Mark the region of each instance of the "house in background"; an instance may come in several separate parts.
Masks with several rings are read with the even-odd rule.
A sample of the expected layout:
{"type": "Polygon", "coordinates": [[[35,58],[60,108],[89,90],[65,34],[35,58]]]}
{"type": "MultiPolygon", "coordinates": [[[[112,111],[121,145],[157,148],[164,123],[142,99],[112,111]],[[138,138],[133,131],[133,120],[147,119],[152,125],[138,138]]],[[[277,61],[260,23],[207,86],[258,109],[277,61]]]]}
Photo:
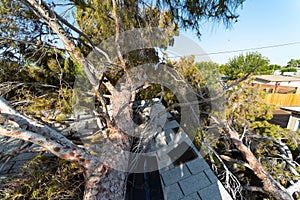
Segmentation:
{"type": "Polygon", "coordinates": [[[277,93],[286,94],[291,93],[300,94],[300,75],[285,76],[283,75],[259,75],[255,77],[254,81],[254,85],[258,85],[261,89],[268,91],[270,93],[277,93]]]}
{"type": "Polygon", "coordinates": [[[283,106],[300,106],[300,75],[287,76],[281,75],[258,75],[260,76],[255,76],[255,78],[253,82],[253,85],[257,87],[258,89],[263,90],[267,92],[267,94],[264,100],[265,103],[275,105],[278,109],[283,106]]]}
{"type": "Polygon", "coordinates": [[[300,106],[296,106],[292,107],[281,107],[281,110],[283,110],[291,112],[287,126],[287,129],[289,129],[293,131],[297,131],[300,127],[300,106]]]}

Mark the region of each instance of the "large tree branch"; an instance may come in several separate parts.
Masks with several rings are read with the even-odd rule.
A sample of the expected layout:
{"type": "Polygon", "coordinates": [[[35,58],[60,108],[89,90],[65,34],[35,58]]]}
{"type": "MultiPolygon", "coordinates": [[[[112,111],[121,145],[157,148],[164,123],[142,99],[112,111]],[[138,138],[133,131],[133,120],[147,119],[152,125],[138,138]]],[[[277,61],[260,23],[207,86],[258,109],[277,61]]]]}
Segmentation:
{"type": "MultiPolygon", "coordinates": [[[[81,53],[77,50],[75,45],[73,41],[69,40],[67,36],[67,34],[62,26],[59,22],[57,18],[57,14],[52,10],[42,1],[41,0],[41,4],[40,4],[34,0],[19,0],[22,2],[27,6],[33,10],[35,14],[45,20],[45,23],[49,25],[52,30],[56,33],[61,40],[65,48],[73,59],[83,66],[86,71],[87,68],[86,63],[81,53]]],[[[94,80],[90,80],[92,84],[92,85],[96,85],[95,81],[94,80]]],[[[90,72],[85,72],[88,73],[92,73],[90,72]]]]}
{"type": "MultiPolygon", "coordinates": [[[[118,58],[121,64],[121,66],[126,74],[128,76],[128,74],[126,70],[126,65],[122,54],[121,51],[120,43],[119,38],[120,34],[119,33],[120,30],[119,25],[119,21],[118,16],[119,18],[117,4],[116,0],[112,0],[113,10],[113,16],[115,23],[115,42],[117,53],[118,58]]],[[[130,79],[127,80],[130,81],[130,79]]],[[[126,77],[128,78],[130,77],[126,77]]]]}
{"type": "MultiPolygon", "coordinates": [[[[87,76],[89,81],[95,90],[96,96],[103,105],[104,110],[108,110],[106,108],[105,100],[103,96],[99,91],[99,89],[98,85],[101,74],[97,71],[93,65],[84,58],[80,51],[76,47],[75,43],[71,40],[69,38],[62,25],[59,23],[58,14],[47,6],[48,5],[41,0],[41,4],[38,3],[34,0],[19,0],[34,11],[36,15],[44,19],[46,24],[48,24],[51,29],[56,33],[61,40],[65,48],[72,58],[80,64],[83,68],[87,76]]],[[[110,120],[108,119],[107,112],[106,113],[106,122],[110,124],[110,120]]],[[[100,52],[102,50],[96,49],[100,52]]],[[[107,56],[105,53],[105,57],[107,56]]],[[[109,57],[108,60],[110,62],[109,57]]]]}
{"type": "Polygon", "coordinates": [[[231,158],[231,157],[224,155],[220,155],[221,158],[226,161],[236,163],[242,166],[246,167],[251,170],[253,169],[248,165],[250,164],[246,163],[243,161],[231,158]]]}
{"type": "MultiPolygon", "coordinates": [[[[220,162],[222,165],[225,171],[223,177],[224,180],[223,181],[225,184],[225,188],[230,191],[231,196],[232,194],[233,199],[236,199],[237,194],[240,193],[242,187],[239,181],[236,176],[231,173],[233,172],[231,172],[223,161],[221,157],[213,148],[208,145],[206,145],[207,150],[213,153],[220,162]]],[[[210,159],[213,165],[215,165],[215,163],[214,159],[210,153],[209,152],[210,159]]]]}
{"type": "Polygon", "coordinates": [[[278,145],[279,151],[287,158],[291,160],[289,161],[293,161],[293,157],[291,152],[288,146],[279,140],[276,139],[271,137],[259,135],[257,134],[250,134],[246,136],[249,138],[256,138],[264,140],[268,140],[273,142],[278,145]]]}
{"type": "Polygon", "coordinates": [[[241,140],[237,131],[236,131],[231,127],[229,126],[228,122],[221,122],[217,119],[214,117],[211,118],[215,121],[216,125],[217,124],[221,127],[230,138],[236,147],[243,155],[247,161],[250,167],[253,171],[256,176],[260,179],[263,184],[263,188],[264,192],[272,196],[277,199],[282,200],[282,199],[287,200],[293,200],[293,197],[288,193],[286,189],[275,180],[272,177],[263,167],[262,165],[257,159],[251,151],[241,140]]]}
{"type": "MultiPolygon", "coordinates": [[[[17,38],[8,37],[0,36],[0,41],[3,40],[1,41],[5,41],[5,43],[7,43],[11,41],[15,41],[23,44],[27,44],[36,45],[37,43],[32,41],[19,39],[17,38]]],[[[57,47],[57,46],[44,42],[43,41],[43,46],[50,48],[54,48],[62,51],[65,51],[65,49],[57,47]]]]}
{"type": "Polygon", "coordinates": [[[35,120],[29,118],[23,115],[22,115],[13,109],[9,107],[7,102],[1,97],[0,98],[0,111],[1,115],[9,120],[16,122],[21,128],[29,130],[34,132],[38,132],[44,137],[48,137],[49,139],[58,140],[65,145],[70,145],[73,143],[70,141],[61,134],[47,126],[35,120]]]}
{"type": "Polygon", "coordinates": [[[95,46],[91,39],[83,32],[71,24],[69,22],[59,15],[55,13],[55,14],[59,21],[60,21],[67,26],[77,33],[83,37],[89,42],[91,47],[102,54],[106,59],[109,63],[113,63],[112,62],[106,52],[105,52],[101,49],[100,48],[95,46]]]}
{"type": "Polygon", "coordinates": [[[233,82],[229,85],[225,86],[224,90],[226,91],[231,88],[248,79],[249,76],[259,67],[261,66],[259,65],[258,65],[254,67],[247,73],[242,77],[239,79],[233,82]]]}
{"type": "Polygon", "coordinates": [[[25,140],[41,146],[47,149],[54,154],[64,159],[77,162],[80,165],[85,168],[88,168],[92,160],[96,159],[91,155],[84,149],[74,144],[66,138],[61,134],[47,126],[42,124],[37,121],[22,115],[13,109],[8,106],[6,101],[0,96],[0,109],[1,115],[9,121],[12,121],[21,128],[15,129],[7,126],[1,125],[0,130],[0,135],[4,135],[25,140]]]}
{"type": "Polygon", "coordinates": [[[296,168],[300,165],[295,161],[294,161],[292,153],[287,145],[282,142],[281,141],[271,137],[259,135],[257,134],[251,134],[247,135],[247,138],[254,138],[264,140],[272,141],[276,147],[277,147],[280,152],[280,153],[278,156],[287,163],[289,168],[291,169],[289,170],[297,176],[299,176],[299,174],[296,168]]]}
{"type": "Polygon", "coordinates": [[[258,192],[265,193],[265,192],[262,187],[252,186],[243,186],[244,189],[254,192],[258,192]]]}
{"type": "Polygon", "coordinates": [[[2,135],[20,139],[39,145],[43,147],[48,150],[55,155],[66,160],[78,163],[78,164],[86,169],[90,168],[91,160],[92,160],[92,156],[82,149],[74,145],[70,146],[66,146],[60,143],[60,141],[51,140],[47,138],[40,134],[25,130],[18,128],[20,129],[12,129],[11,127],[0,125],[0,135],[2,135]]]}
{"type": "MultiPolygon", "coordinates": [[[[83,68],[91,84],[95,87],[96,87],[98,82],[97,80],[99,72],[88,62],[86,60],[78,49],[77,49],[75,44],[68,36],[60,22],[63,18],[58,15],[55,11],[48,7],[48,6],[45,2],[41,0],[41,4],[38,3],[34,0],[19,0],[22,2],[32,10],[38,16],[43,19],[44,19],[45,23],[49,25],[49,26],[57,35],[59,37],[65,48],[72,58],[80,64],[83,68]]],[[[104,55],[108,61],[109,62],[111,62],[109,58],[105,52],[100,49],[95,47],[96,50],[104,55]]],[[[63,23],[66,23],[66,20],[64,20],[63,23]]],[[[68,27],[71,24],[67,23],[68,27]]],[[[79,32],[78,28],[75,30],[79,32]]],[[[84,37],[88,37],[89,36],[84,35],[84,37]]]]}
{"type": "Polygon", "coordinates": [[[201,101],[198,101],[200,100],[184,103],[175,103],[170,106],[160,113],[158,114],[161,115],[177,107],[185,106],[198,105],[215,101],[217,101],[224,97],[227,91],[233,87],[244,81],[248,79],[251,74],[259,67],[259,65],[254,67],[248,72],[244,76],[228,85],[225,86],[222,92],[215,96],[216,97],[205,98],[199,94],[195,92],[194,94],[198,96],[197,97],[201,98],[201,101]]]}
{"type": "Polygon", "coordinates": [[[223,128],[225,131],[230,137],[234,144],[237,148],[245,157],[250,166],[253,170],[257,177],[262,181],[263,185],[263,190],[267,193],[273,196],[274,198],[282,200],[282,199],[291,200],[294,198],[288,193],[286,189],[272,178],[269,173],[267,173],[261,164],[256,158],[249,148],[240,140],[239,135],[234,129],[230,127],[228,123],[223,123],[223,128]]]}

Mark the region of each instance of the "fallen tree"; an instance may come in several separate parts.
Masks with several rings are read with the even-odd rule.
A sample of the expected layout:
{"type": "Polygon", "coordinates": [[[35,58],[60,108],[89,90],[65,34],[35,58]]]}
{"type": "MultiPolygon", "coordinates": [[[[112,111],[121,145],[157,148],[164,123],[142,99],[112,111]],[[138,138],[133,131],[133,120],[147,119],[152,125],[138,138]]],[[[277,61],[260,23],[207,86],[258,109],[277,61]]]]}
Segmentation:
{"type": "MultiPolygon", "coordinates": [[[[122,33],[125,24],[120,14],[123,6],[130,6],[114,0],[106,2],[111,12],[106,12],[107,17],[113,21],[114,47],[117,57],[117,61],[110,59],[110,55],[100,48],[96,47],[86,34],[71,24],[61,16],[57,14],[51,4],[44,1],[26,0],[20,0],[25,7],[30,9],[34,13],[36,18],[40,20],[52,30],[51,34],[55,34],[60,40],[64,48],[61,50],[70,55],[71,59],[82,67],[92,87],[92,91],[98,102],[100,103],[101,111],[97,110],[96,113],[100,125],[98,126],[104,129],[101,132],[115,149],[129,151],[131,144],[131,133],[126,132],[117,125],[126,124],[131,121],[132,113],[131,103],[135,100],[136,91],[132,87],[133,81],[128,72],[127,64],[122,49],[122,33]],[[73,31],[80,35],[80,40],[87,40],[84,45],[96,52],[98,56],[103,57],[106,65],[100,66],[100,70],[84,58],[84,51],[76,43],[69,30],[73,31]],[[105,74],[106,69],[102,69],[108,66],[115,66],[124,73],[131,89],[120,92],[105,74]],[[115,109],[114,114],[109,114],[108,109],[107,93],[115,109]],[[119,111],[125,112],[122,118],[117,118],[119,111]],[[124,109],[123,102],[127,103],[124,109]],[[105,94],[104,94],[104,90],[109,91],[105,94]]],[[[118,170],[111,167],[103,163],[98,156],[94,155],[86,148],[80,145],[76,145],[60,133],[35,119],[26,116],[16,111],[2,98],[0,100],[0,110],[3,121],[1,119],[0,134],[25,140],[41,146],[55,155],[66,160],[77,163],[83,170],[85,178],[85,186],[84,199],[124,199],[127,173],[126,170],[118,170]]],[[[270,177],[252,153],[243,143],[240,139],[236,131],[225,123],[222,127],[238,149],[245,156],[249,166],[261,180],[264,184],[263,191],[268,193],[274,197],[280,199],[292,199],[292,192],[296,191],[298,183],[286,190],[270,177]]],[[[208,13],[204,14],[209,19],[223,20],[227,22],[238,17],[233,12],[229,12],[231,7],[234,11],[244,1],[207,1],[203,7],[208,13]],[[228,8],[228,4],[234,5],[228,8]]],[[[184,10],[194,18],[188,23],[177,9],[177,15],[171,17],[167,20],[160,15],[157,21],[162,21],[166,20],[166,25],[172,24],[173,28],[181,22],[186,28],[190,26],[197,29],[198,20],[202,19],[203,15],[201,12],[194,16],[192,7],[183,5],[182,7],[188,10],[184,10]],[[172,17],[178,20],[172,21],[172,17]]],[[[110,160],[116,166],[122,166],[126,169],[128,162],[128,157],[124,154],[119,154],[119,151],[102,150],[110,160]]],[[[225,88],[224,92],[240,83],[248,78],[249,74],[256,69],[252,69],[249,73],[236,82],[229,85],[225,88]]],[[[174,2],[164,1],[160,3],[169,3],[170,13],[165,13],[166,16],[176,10],[178,5],[173,5],[174,2]]],[[[71,1],[76,5],[87,9],[92,5],[83,3],[80,1],[71,1]]],[[[132,3],[138,10],[138,5],[143,5],[146,11],[152,7],[143,2],[132,3]]],[[[210,99],[201,99],[204,101],[213,101],[213,97],[210,99]]],[[[196,123],[198,127],[193,127],[195,130],[202,125],[196,123]]],[[[198,100],[197,102],[192,102],[196,105],[199,104],[198,100]]],[[[175,76],[176,79],[181,76],[175,76]]],[[[178,79],[178,82],[183,81],[178,79]]]]}

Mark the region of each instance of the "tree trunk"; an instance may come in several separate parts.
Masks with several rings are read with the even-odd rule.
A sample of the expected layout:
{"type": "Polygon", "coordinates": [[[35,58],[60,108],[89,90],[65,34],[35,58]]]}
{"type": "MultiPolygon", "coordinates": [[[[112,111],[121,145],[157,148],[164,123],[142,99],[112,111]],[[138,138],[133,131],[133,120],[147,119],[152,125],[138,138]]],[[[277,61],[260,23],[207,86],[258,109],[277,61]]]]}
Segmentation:
{"type": "Polygon", "coordinates": [[[124,200],[125,198],[126,186],[126,178],[127,174],[123,172],[119,171],[116,170],[106,166],[106,165],[101,164],[95,169],[90,169],[91,173],[86,179],[84,195],[84,200],[112,200],[110,199],[119,200],[124,200]]]}
{"type": "Polygon", "coordinates": [[[97,199],[106,200],[110,199],[119,200],[124,200],[125,198],[126,187],[127,173],[127,168],[128,164],[129,156],[128,152],[130,151],[130,143],[127,136],[122,132],[118,129],[114,128],[107,128],[104,135],[107,135],[107,143],[100,142],[99,151],[96,149],[92,149],[96,154],[97,159],[87,170],[85,174],[85,179],[86,183],[85,185],[84,200],[99,200],[97,199]]]}

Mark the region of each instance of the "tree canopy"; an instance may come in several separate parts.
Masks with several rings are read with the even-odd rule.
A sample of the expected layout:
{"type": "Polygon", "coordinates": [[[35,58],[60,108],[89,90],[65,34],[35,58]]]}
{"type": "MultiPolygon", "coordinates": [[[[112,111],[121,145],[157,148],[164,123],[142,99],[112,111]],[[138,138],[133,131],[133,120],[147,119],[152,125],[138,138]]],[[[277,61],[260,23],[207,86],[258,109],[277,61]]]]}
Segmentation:
{"type": "Polygon", "coordinates": [[[242,54],[231,59],[230,59],[228,63],[222,66],[221,65],[220,71],[221,69],[220,73],[226,75],[229,80],[236,80],[241,77],[245,74],[251,72],[258,74],[262,73],[263,74],[270,69],[268,69],[269,62],[268,58],[262,56],[261,54],[257,53],[246,53],[246,55],[242,54]]]}
{"type": "Polygon", "coordinates": [[[288,60],[287,67],[293,68],[296,68],[300,66],[300,59],[291,59],[289,62],[288,60]]]}

